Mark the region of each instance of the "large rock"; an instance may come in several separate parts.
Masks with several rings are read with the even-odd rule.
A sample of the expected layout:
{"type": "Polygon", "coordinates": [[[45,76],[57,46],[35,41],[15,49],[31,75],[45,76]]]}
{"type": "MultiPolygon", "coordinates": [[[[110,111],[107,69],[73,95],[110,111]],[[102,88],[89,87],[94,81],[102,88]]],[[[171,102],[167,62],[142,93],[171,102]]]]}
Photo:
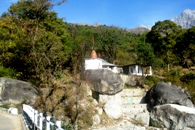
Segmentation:
{"type": "Polygon", "coordinates": [[[7,103],[18,104],[24,102],[24,101],[30,104],[34,104],[36,100],[37,94],[37,92],[34,87],[30,83],[18,80],[7,78],[2,77],[1,79],[0,77],[0,103],[7,103]]]}
{"type": "Polygon", "coordinates": [[[103,108],[103,109],[108,117],[114,119],[119,119],[122,115],[121,100],[121,96],[119,92],[118,94],[114,95],[98,95],[100,96],[99,101],[99,103],[105,104],[103,108]]]}
{"type": "Polygon", "coordinates": [[[105,69],[96,69],[94,70],[86,70],[84,74],[86,80],[92,83],[93,85],[93,90],[101,94],[113,95],[123,90],[124,86],[123,82],[121,78],[118,74],[112,72],[112,71],[105,69]]]}
{"type": "Polygon", "coordinates": [[[194,108],[194,106],[190,98],[179,86],[173,85],[168,84],[163,82],[160,82],[156,84],[146,93],[145,100],[148,105],[149,112],[154,106],[158,105],[169,104],[177,104],[189,107],[194,108]]]}
{"type": "Polygon", "coordinates": [[[139,113],[134,116],[134,118],[135,120],[140,122],[145,126],[149,126],[150,118],[149,112],[145,112],[143,113],[139,113]]]}
{"type": "Polygon", "coordinates": [[[139,86],[140,85],[140,81],[141,81],[139,77],[132,75],[128,75],[120,74],[120,76],[123,81],[123,83],[127,85],[128,86],[133,86],[131,87],[139,86]]]}
{"type": "Polygon", "coordinates": [[[190,108],[185,106],[182,106],[174,104],[164,104],[166,105],[161,105],[154,107],[150,114],[151,119],[151,123],[153,126],[164,127],[169,129],[170,130],[194,130],[195,128],[195,110],[194,108],[190,108]]]}

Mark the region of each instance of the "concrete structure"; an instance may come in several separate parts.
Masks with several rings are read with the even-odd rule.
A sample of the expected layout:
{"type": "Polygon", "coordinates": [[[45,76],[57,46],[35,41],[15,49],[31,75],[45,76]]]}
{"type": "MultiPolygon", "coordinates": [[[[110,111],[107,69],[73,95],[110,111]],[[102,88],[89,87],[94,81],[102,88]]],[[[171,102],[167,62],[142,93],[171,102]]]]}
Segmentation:
{"type": "Polygon", "coordinates": [[[144,89],[138,88],[133,88],[131,89],[124,89],[121,93],[122,107],[123,119],[131,121],[132,119],[144,124],[147,126],[149,125],[149,119],[150,121],[149,113],[147,109],[147,104],[145,102],[143,97],[144,97],[146,93],[144,89]]]}
{"type": "Polygon", "coordinates": [[[12,107],[8,109],[8,113],[15,115],[18,115],[18,110],[19,109],[15,108],[12,107]]]}
{"type": "Polygon", "coordinates": [[[94,58],[88,58],[90,59],[85,59],[85,70],[96,69],[102,69],[102,61],[100,59],[94,58]]]}
{"type": "Polygon", "coordinates": [[[152,74],[152,67],[150,66],[143,66],[135,64],[128,65],[122,66],[120,66],[110,63],[99,57],[98,56],[100,56],[100,54],[97,56],[96,52],[94,51],[96,50],[92,50],[90,58],[85,59],[85,70],[96,69],[107,69],[111,70],[115,73],[123,73],[127,75],[131,75],[146,76],[151,76],[152,74]]]}
{"type": "Polygon", "coordinates": [[[146,76],[152,76],[152,67],[150,66],[143,66],[135,64],[130,64],[132,65],[126,65],[122,67],[123,69],[123,73],[127,75],[131,75],[146,76]]]}
{"type": "Polygon", "coordinates": [[[98,52],[98,56],[95,51],[96,50],[92,50],[90,58],[86,58],[85,61],[85,70],[96,69],[107,69],[111,70],[115,73],[119,73],[119,70],[116,65],[113,64],[108,62],[101,58],[99,57],[101,56],[98,52]]]}
{"type": "Polygon", "coordinates": [[[116,65],[109,63],[101,58],[89,58],[85,59],[85,70],[94,69],[103,69],[101,68],[105,69],[108,68],[113,69],[111,68],[116,67],[116,65]]]}

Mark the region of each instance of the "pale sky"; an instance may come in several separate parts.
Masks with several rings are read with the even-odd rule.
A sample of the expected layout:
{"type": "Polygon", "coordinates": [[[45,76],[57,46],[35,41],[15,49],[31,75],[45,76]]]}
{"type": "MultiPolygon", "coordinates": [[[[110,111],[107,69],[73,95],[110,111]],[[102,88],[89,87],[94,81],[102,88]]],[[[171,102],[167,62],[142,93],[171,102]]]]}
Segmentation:
{"type": "MultiPolygon", "coordinates": [[[[101,24],[109,26],[112,25],[118,27],[129,29],[142,25],[149,25],[153,26],[157,21],[161,21],[173,18],[179,15],[183,10],[188,9],[195,10],[195,0],[67,0],[67,2],[59,6],[54,7],[53,10],[58,13],[58,18],[64,18],[65,21],[69,23],[73,23],[96,24],[101,24]]],[[[17,2],[17,0],[0,0],[0,14],[7,11],[11,3],[17,2]]]]}

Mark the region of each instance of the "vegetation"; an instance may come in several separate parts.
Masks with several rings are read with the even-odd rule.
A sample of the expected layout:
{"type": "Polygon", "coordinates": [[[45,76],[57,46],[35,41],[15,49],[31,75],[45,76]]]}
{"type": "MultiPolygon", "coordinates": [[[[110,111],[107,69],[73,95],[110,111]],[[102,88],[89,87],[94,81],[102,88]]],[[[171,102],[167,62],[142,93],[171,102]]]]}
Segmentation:
{"type": "Polygon", "coordinates": [[[12,69],[10,68],[6,68],[2,66],[0,66],[0,77],[5,77],[12,78],[16,78],[15,74],[17,73],[12,69]]]}
{"type": "MultiPolygon", "coordinates": [[[[83,113],[81,108],[75,111],[74,107],[78,105],[78,101],[73,100],[72,95],[74,95],[81,82],[79,77],[77,76],[83,72],[83,59],[89,57],[91,50],[94,49],[101,54],[101,57],[109,62],[121,65],[136,63],[142,65],[152,65],[154,72],[154,77],[145,77],[145,84],[152,86],[155,82],[162,81],[170,81],[180,85],[186,87],[190,90],[194,103],[195,101],[195,85],[194,87],[195,74],[192,69],[195,64],[195,27],[188,29],[183,29],[172,22],[168,20],[158,22],[152,27],[151,31],[141,34],[130,34],[127,30],[111,26],[102,25],[98,26],[92,26],[72,24],[68,24],[62,19],[57,17],[57,13],[51,10],[53,6],[66,1],[64,0],[59,0],[55,4],[53,0],[20,0],[16,3],[11,5],[8,11],[2,14],[0,18],[0,77],[10,77],[19,79],[33,83],[39,91],[40,96],[36,105],[43,107],[43,111],[49,111],[51,114],[57,111],[56,105],[59,105],[67,99],[70,104],[63,110],[71,113],[63,113],[70,119],[71,125],[81,121],[84,126],[93,124],[90,120],[87,122],[82,122],[83,114],[88,116],[84,118],[89,118],[91,111],[86,111],[89,113],[83,113]]],[[[83,95],[79,93],[76,93],[78,99],[84,99],[83,95]]],[[[69,127],[67,124],[65,126],[69,127]]]]}

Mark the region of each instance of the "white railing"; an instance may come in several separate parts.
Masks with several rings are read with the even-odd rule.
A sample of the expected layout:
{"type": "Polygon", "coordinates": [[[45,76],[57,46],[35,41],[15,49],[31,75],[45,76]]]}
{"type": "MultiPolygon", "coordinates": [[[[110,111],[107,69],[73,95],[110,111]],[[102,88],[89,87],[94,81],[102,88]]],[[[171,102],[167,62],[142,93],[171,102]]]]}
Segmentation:
{"type": "Polygon", "coordinates": [[[50,116],[44,117],[43,118],[43,113],[37,113],[39,112],[32,107],[28,105],[24,104],[23,105],[23,113],[24,119],[26,123],[26,127],[29,129],[33,129],[31,128],[33,127],[39,130],[51,130],[51,126],[53,128],[55,128],[55,130],[65,130],[61,128],[61,121],[56,121],[56,123],[54,123],[50,121],[51,119],[51,117],[50,116]],[[45,122],[46,124],[43,123],[45,122]]]}

